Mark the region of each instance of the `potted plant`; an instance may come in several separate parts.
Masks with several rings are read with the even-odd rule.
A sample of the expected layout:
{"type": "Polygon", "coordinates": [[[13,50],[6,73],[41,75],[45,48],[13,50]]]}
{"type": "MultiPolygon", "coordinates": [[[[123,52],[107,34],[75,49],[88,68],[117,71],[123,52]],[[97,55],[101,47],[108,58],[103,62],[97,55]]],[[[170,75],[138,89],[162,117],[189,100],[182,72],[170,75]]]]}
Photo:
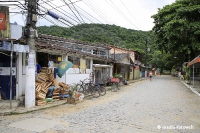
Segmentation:
{"type": "Polygon", "coordinates": [[[118,78],[121,83],[123,79],[122,74],[119,74],[115,73],[114,76],[114,78],[118,78]]]}
{"type": "Polygon", "coordinates": [[[122,77],[121,74],[119,74],[115,73],[114,76],[115,78],[119,78],[122,77]]]}
{"type": "Polygon", "coordinates": [[[75,94],[76,90],[76,85],[72,86],[71,86],[68,92],[69,97],[67,99],[67,103],[72,104],[74,103],[75,105],[77,101],[75,94]]]}
{"type": "Polygon", "coordinates": [[[190,67],[183,65],[183,68],[185,72],[184,78],[187,84],[191,83],[190,82],[190,67]]]}

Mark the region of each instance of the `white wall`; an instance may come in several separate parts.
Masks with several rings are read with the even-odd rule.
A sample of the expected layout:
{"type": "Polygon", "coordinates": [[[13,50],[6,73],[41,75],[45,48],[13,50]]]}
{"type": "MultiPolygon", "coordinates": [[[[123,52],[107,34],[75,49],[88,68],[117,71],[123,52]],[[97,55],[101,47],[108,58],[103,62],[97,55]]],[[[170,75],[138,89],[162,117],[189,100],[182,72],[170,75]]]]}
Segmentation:
{"type": "Polygon", "coordinates": [[[22,35],[22,26],[20,25],[14,24],[10,24],[10,28],[11,36],[12,39],[19,39],[22,35]]]}
{"type": "Polygon", "coordinates": [[[66,72],[61,78],[57,75],[56,76],[56,80],[59,82],[57,83],[61,82],[64,82],[65,83],[66,72]]]}
{"type": "Polygon", "coordinates": [[[22,80],[22,53],[18,53],[17,63],[15,64],[17,64],[16,69],[17,67],[17,76],[16,81],[17,79],[16,84],[16,99],[21,96],[22,96],[23,92],[22,87],[23,78],[22,80]]]}
{"type": "Polygon", "coordinates": [[[22,95],[25,95],[25,89],[26,79],[26,75],[24,73],[22,76],[22,95]]]}
{"type": "Polygon", "coordinates": [[[76,84],[80,82],[80,80],[85,80],[83,79],[89,78],[89,74],[66,74],[66,84],[76,84]]]}

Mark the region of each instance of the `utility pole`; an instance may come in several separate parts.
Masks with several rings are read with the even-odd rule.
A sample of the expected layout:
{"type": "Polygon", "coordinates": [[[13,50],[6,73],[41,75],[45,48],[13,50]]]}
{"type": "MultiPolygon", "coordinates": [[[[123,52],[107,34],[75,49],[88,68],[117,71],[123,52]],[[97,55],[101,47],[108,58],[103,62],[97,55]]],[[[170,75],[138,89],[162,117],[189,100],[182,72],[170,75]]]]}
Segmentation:
{"type": "Polygon", "coordinates": [[[30,49],[27,59],[28,65],[27,63],[26,70],[26,77],[25,94],[25,106],[26,108],[30,108],[35,106],[35,67],[36,69],[35,59],[36,55],[35,54],[35,38],[37,35],[36,29],[37,15],[37,4],[38,0],[27,0],[26,3],[28,8],[28,12],[26,26],[24,33],[27,39],[27,45],[29,45],[29,49],[30,49]]]}
{"type": "Polygon", "coordinates": [[[146,41],[145,50],[146,54],[145,67],[145,78],[147,75],[147,47],[148,41],[146,37],[146,41]]]}

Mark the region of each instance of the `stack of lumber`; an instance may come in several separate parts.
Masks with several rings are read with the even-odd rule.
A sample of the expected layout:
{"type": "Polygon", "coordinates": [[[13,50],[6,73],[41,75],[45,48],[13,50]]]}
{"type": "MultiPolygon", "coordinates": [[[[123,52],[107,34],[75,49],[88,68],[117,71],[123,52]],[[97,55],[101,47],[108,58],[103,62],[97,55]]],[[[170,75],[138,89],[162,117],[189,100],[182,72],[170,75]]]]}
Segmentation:
{"type": "Polygon", "coordinates": [[[63,97],[59,98],[62,100],[66,99],[65,97],[64,99],[64,95],[67,94],[68,94],[70,87],[70,86],[62,82],[59,83],[60,88],[59,86],[60,92],[59,94],[63,96],[63,97]]]}
{"type": "Polygon", "coordinates": [[[53,92],[52,98],[54,99],[52,100],[60,100],[60,93],[53,92]]]}
{"type": "Polygon", "coordinates": [[[36,105],[40,106],[45,105],[46,105],[46,96],[48,89],[48,87],[52,85],[55,79],[54,80],[54,76],[52,79],[52,75],[54,75],[52,73],[53,71],[47,68],[43,69],[45,68],[42,68],[41,73],[39,73],[36,79],[35,87],[36,97],[36,105]]]}
{"type": "Polygon", "coordinates": [[[53,69],[47,68],[42,68],[41,72],[38,75],[36,79],[35,87],[36,95],[36,105],[40,106],[42,105],[46,105],[46,97],[49,87],[54,86],[58,88],[54,89],[53,94],[52,96],[53,100],[61,100],[59,99],[63,100],[67,98],[60,98],[60,94],[61,95],[67,94],[70,87],[70,86],[64,83],[63,82],[59,83],[58,82],[54,77],[53,73],[53,69]]]}
{"type": "Polygon", "coordinates": [[[62,82],[59,83],[60,89],[60,94],[63,94],[61,95],[66,94],[67,94],[68,89],[69,91],[70,86],[62,82]]]}

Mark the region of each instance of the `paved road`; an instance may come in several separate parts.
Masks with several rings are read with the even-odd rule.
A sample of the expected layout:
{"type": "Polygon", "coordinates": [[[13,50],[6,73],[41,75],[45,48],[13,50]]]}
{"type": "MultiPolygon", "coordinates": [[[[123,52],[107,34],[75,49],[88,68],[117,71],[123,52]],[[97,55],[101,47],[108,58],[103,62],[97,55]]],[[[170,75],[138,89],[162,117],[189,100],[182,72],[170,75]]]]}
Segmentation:
{"type": "Polygon", "coordinates": [[[175,77],[167,76],[162,75],[162,76],[153,77],[152,81],[146,80],[134,83],[128,86],[124,87],[118,92],[108,92],[106,96],[95,99],[88,99],[83,102],[76,105],[69,105],[69,104],[41,111],[21,115],[5,116],[0,119],[0,132],[3,133],[14,133],[12,132],[21,133],[39,132],[46,133],[93,133],[137,133],[169,133],[200,133],[200,98],[188,89],[175,77]],[[190,129],[183,129],[188,128],[190,129]]]}

